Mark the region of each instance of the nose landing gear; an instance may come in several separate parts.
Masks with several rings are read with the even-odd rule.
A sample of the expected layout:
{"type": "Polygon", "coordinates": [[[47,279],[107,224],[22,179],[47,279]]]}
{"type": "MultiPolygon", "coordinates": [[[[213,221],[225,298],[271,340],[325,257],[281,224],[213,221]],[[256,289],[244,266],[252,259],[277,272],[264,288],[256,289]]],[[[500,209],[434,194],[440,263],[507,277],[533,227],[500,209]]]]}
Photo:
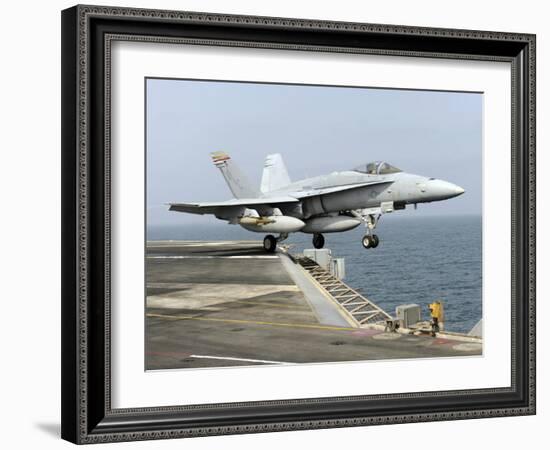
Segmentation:
{"type": "Polygon", "coordinates": [[[374,248],[378,246],[380,241],[377,235],[373,233],[381,216],[381,214],[365,214],[366,210],[352,212],[353,214],[363,222],[365,226],[366,231],[366,235],[362,239],[362,244],[365,249],[374,248]]]}
{"type": "Polygon", "coordinates": [[[366,234],[362,239],[362,244],[365,249],[371,248],[375,248],[377,247],[379,243],[379,239],[377,235],[375,234],[370,235],[366,234]]]}

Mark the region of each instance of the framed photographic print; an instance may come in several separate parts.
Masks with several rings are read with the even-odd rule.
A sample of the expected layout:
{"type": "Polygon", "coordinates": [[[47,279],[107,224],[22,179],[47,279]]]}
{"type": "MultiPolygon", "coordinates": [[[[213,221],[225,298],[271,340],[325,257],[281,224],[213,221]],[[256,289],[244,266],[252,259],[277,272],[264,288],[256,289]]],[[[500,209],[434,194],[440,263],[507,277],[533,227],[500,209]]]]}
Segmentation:
{"type": "Polygon", "coordinates": [[[535,414],[535,35],[91,6],[76,6],[62,12],[62,261],[62,437],[76,444],[535,414]]]}

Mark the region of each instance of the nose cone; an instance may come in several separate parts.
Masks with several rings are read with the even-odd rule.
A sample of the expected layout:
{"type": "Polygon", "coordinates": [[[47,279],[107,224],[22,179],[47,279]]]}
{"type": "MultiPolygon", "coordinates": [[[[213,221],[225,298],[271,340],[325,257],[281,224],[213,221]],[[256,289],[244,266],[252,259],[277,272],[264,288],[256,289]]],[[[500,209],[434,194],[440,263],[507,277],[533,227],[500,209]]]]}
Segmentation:
{"type": "Polygon", "coordinates": [[[459,186],[449,182],[441,180],[431,180],[429,186],[429,195],[433,197],[435,201],[436,200],[442,200],[452,198],[460,195],[465,192],[463,188],[459,186]]]}
{"type": "Polygon", "coordinates": [[[453,185],[455,190],[455,196],[457,196],[462,194],[466,191],[463,188],[457,185],[453,185]]]}

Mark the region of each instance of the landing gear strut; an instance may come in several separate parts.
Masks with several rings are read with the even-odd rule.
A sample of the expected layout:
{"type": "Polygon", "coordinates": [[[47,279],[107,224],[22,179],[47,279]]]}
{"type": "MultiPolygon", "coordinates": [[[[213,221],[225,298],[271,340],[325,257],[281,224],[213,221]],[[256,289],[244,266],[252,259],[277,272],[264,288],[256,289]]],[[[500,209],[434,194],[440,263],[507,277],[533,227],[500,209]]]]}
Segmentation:
{"type": "Polygon", "coordinates": [[[372,214],[363,215],[358,212],[355,212],[354,215],[363,221],[366,229],[366,233],[362,240],[362,244],[365,249],[374,248],[378,246],[380,241],[377,235],[372,233],[376,227],[381,214],[376,215],[372,214]]]}
{"type": "Polygon", "coordinates": [[[316,249],[320,249],[324,247],[325,241],[324,237],[323,235],[319,233],[314,233],[312,241],[313,245],[316,249]]]}

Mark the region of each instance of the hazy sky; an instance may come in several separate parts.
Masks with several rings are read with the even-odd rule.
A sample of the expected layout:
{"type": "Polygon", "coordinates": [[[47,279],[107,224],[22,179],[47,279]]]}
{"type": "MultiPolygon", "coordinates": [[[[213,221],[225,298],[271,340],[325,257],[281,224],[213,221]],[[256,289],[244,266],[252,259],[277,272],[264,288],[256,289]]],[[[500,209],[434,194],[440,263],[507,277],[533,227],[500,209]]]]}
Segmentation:
{"type": "Polygon", "coordinates": [[[147,84],[147,219],[149,225],[200,223],[216,223],[216,218],[167,211],[166,203],[226,200],[232,196],[219,170],[213,166],[209,153],[215,151],[227,151],[255,186],[259,186],[265,155],[281,152],[292,180],[348,169],[373,160],[384,160],[405,171],[446,180],[462,186],[466,191],[462,196],[446,201],[419,206],[415,214],[481,214],[482,94],[290,85],[148,79],[147,84]]]}

